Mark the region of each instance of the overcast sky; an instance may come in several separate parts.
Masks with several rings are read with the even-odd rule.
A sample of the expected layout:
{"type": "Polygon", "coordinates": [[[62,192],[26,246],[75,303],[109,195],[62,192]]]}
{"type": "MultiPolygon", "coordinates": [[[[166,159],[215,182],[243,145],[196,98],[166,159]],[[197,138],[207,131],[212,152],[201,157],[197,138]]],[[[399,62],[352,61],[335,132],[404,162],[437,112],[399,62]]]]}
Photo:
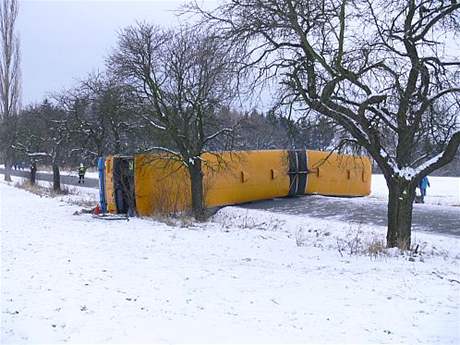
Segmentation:
{"type": "MultiPolygon", "coordinates": [[[[177,26],[181,19],[177,15],[177,10],[186,0],[147,0],[141,1],[119,0],[56,0],[52,1],[30,0],[19,0],[20,9],[17,28],[20,36],[22,56],[23,89],[22,106],[41,101],[50,94],[72,86],[92,72],[104,69],[104,61],[116,44],[118,30],[139,21],[146,21],[164,26],[177,26]]],[[[457,55],[460,50],[460,40],[451,40],[449,49],[457,55]]],[[[207,8],[215,7],[219,0],[197,0],[207,8]]],[[[267,99],[271,97],[262,97],[267,99]]]]}
{"type": "MultiPolygon", "coordinates": [[[[175,10],[185,1],[181,0],[109,1],[95,1],[83,0],[77,1],[61,0],[57,1],[19,0],[20,8],[17,28],[20,34],[22,57],[23,89],[23,105],[39,102],[51,92],[55,92],[72,86],[90,72],[104,69],[104,60],[116,43],[118,30],[133,23],[137,20],[146,20],[153,23],[168,26],[178,25],[180,19],[176,15],[175,10]]],[[[206,6],[216,2],[212,0],[208,0],[206,6]]]]}

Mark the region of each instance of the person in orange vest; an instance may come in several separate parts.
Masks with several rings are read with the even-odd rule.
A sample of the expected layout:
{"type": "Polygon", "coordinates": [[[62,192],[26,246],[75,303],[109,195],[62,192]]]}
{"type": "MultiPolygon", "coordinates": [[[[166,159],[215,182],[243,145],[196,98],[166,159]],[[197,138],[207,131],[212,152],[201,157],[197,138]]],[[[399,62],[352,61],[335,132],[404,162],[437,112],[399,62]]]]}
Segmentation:
{"type": "Polygon", "coordinates": [[[86,170],[86,167],[82,164],[84,163],[80,163],[80,165],[78,169],[78,173],[79,177],[78,183],[83,183],[84,185],[84,178],[86,170]]]}

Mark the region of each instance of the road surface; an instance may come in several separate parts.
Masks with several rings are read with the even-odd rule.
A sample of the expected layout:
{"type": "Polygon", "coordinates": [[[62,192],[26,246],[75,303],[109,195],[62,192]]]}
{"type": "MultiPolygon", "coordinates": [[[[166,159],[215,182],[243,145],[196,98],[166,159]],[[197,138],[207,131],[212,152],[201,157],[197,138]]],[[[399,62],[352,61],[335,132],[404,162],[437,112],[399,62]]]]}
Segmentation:
{"type": "MultiPolygon", "coordinates": [[[[266,210],[272,212],[297,215],[303,215],[325,219],[330,219],[358,223],[387,226],[387,202],[371,198],[347,198],[327,197],[316,195],[309,195],[292,198],[282,198],[270,200],[254,202],[243,205],[244,208],[266,210]]],[[[456,236],[460,236],[460,207],[448,206],[439,206],[424,204],[414,204],[413,219],[413,230],[419,230],[433,232],[450,234],[456,236]]]]}
{"type": "MultiPolygon", "coordinates": [[[[248,203],[240,206],[245,208],[266,210],[272,212],[337,220],[358,223],[387,226],[387,205],[385,201],[369,198],[345,198],[327,197],[315,195],[310,195],[291,198],[282,198],[248,203]]],[[[460,207],[446,206],[438,206],[423,204],[414,204],[413,221],[413,229],[416,230],[448,234],[460,237],[460,207]]],[[[61,175],[61,183],[78,186],[78,176],[61,175]]],[[[85,187],[98,188],[98,179],[92,178],[85,178],[85,187]]],[[[37,173],[37,180],[52,181],[52,174],[42,173],[37,173]]],[[[29,178],[30,172],[26,171],[12,171],[13,175],[25,177],[29,178]]],[[[0,169],[1,174],[4,169],[0,169]]]]}
{"type": "MultiPolygon", "coordinates": [[[[78,186],[78,176],[74,175],[61,175],[61,183],[63,184],[74,185],[78,186]]],[[[98,179],[92,178],[85,178],[85,183],[81,186],[92,188],[99,188],[99,184],[98,179]]],[[[36,178],[37,180],[53,182],[53,175],[49,173],[37,172],[36,178]]],[[[12,175],[21,177],[30,178],[30,171],[24,170],[12,170],[12,175]]],[[[4,174],[4,169],[0,169],[0,174],[4,174]]]]}

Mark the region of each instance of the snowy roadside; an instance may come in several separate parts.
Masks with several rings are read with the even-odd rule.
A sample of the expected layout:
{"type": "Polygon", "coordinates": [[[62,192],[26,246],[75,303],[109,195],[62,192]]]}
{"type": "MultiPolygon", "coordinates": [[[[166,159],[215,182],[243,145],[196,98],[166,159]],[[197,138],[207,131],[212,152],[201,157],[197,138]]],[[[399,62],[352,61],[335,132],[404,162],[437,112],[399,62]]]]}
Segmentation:
{"type": "MultiPolygon", "coordinates": [[[[372,225],[332,220],[324,220],[304,215],[298,216],[259,210],[247,209],[233,206],[221,209],[211,220],[231,229],[232,227],[261,230],[273,232],[284,232],[295,240],[297,245],[313,247],[336,251],[343,256],[359,254],[374,257],[374,251],[381,249],[385,241],[387,227],[372,225]]],[[[407,259],[418,261],[423,260],[427,257],[436,257],[441,256],[454,258],[460,260],[460,238],[452,235],[442,235],[419,231],[412,231],[412,246],[414,251],[418,247],[416,256],[414,252],[412,256],[407,259]]],[[[388,250],[384,249],[377,254],[384,256],[397,256],[401,255],[400,251],[394,249],[388,250]]]]}
{"type": "Polygon", "coordinates": [[[350,234],[358,233],[362,241],[383,235],[383,228],[295,217],[230,207],[222,209],[210,222],[197,224],[182,219],[174,226],[147,219],[132,219],[128,221],[101,221],[86,215],[72,216],[79,207],[67,204],[60,198],[43,198],[9,186],[2,182],[0,186],[0,208],[2,255],[1,276],[1,343],[124,342],[158,342],[163,343],[206,342],[401,343],[455,344],[460,342],[459,257],[459,240],[453,237],[416,233],[416,242],[423,244],[422,256],[397,255],[395,251],[375,256],[349,255],[350,234]],[[336,247],[343,245],[341,254],[336,247]]]}
{"type": "MultiPolygon", "coordinates": [[[[66,193],[61,195],[56,196],[56,200],[76,205],[85,206],[90,206],[94,207],[99,201],[99,193],[98,189],[85,187],[62,184],[61,183],[61,187],[66,193]]],[[[12,180],[11,186],[20,185],[29,180],[27,178],[15,176],[11,176],[12,180]]],[[[51,190],[53,186],[53,182],[38,180],[36,182],[37,185],[51,190]]],[[[0,174],[0,180],[4,183],[2,174],[0,174]]]]}

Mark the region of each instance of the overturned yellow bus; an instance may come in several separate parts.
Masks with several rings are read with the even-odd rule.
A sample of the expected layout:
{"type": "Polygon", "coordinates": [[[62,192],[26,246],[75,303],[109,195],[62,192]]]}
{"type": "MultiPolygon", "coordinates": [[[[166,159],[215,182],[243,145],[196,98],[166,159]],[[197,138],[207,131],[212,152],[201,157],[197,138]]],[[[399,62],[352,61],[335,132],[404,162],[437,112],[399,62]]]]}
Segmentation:
{"type": "MultiPolygon", "coordinates": [[[[203,163],[203,189],[205,208],[238,204],[258,200],[299,195],[316,194],[331,196],[364,196],[370,194],[371,173],[371,163],[368,157],[347,155],[328,152],[307,150],[260,150],[256,151],[236,151],[206,153],[201,156],[203,163]]],[[[186,167],[180,162],[164,154],[140,154],[132,156],[110,156],[99,159],[100,189],[101,208],[104,212],[134,214],[146,216],[158,213],[172,213],[189,209],[191,205],[190,179],[186,167]]]]}

